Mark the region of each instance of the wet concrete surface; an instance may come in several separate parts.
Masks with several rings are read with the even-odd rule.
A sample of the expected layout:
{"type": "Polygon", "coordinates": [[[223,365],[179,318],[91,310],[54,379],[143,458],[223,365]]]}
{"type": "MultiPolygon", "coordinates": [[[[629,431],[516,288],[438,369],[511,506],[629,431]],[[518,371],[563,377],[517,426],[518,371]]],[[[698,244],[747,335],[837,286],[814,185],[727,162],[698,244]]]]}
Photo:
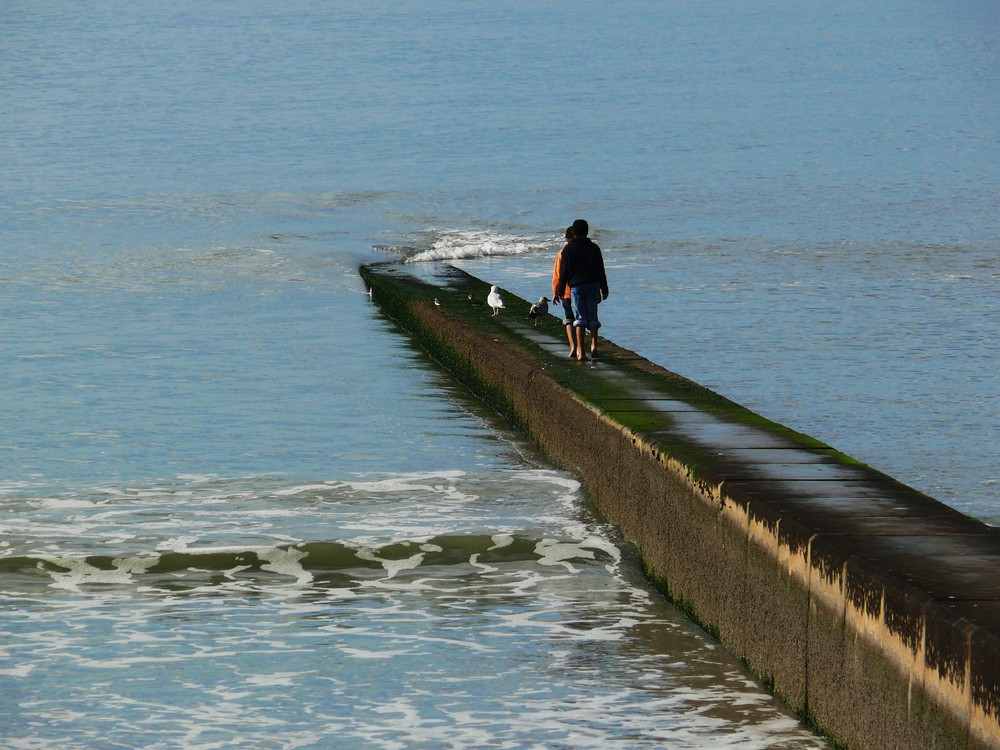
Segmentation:
{"type": "MultiPolygon", "coordinates": [[[[593,403],[609,419],[639,414],[660,419],[663,428],[644,431],[642,437],[654,445],[662,443],[666,450],[681,443],[699,447],[699,455],[712,455],[716,459],[711,472],[730,496],[749,504],[760,503],[802,524],[815,534],[835,538],[842,548],[875,564],[945,604],[977,602],[974,612],[977,624],[1000,633],[1000,532],[865,466],[843,461],[831,447],[803,447],[770,431],[730,421],[691,402],[656,393],[630,373],[599,357],[594,362],[566,362],[567,367],[581,367],[593,377],[610,381],[633,395],[595,398],[593,403]]],[[[565,355],[566,345],[512,319],[506,323],[534,344],[556,356],[565,355]]]]}
{"type": "MultiPolygon", "coordinates": [[[[852,574],[848,596],[860,610],[880,619],[904,643],[908,643],[933,674],[950,676],[943,682],[962,685],[983,705],[973,713],[985,717],[986,728],[973,729],[960,742],[948,729],[907,726],[914,739],[900,741],[938,744],[937,735],[949,735],[946,746],[993,747],[1000,745],[997,727],[1000,641],[1000,531],[965,515],[821,444],[805,446],[776,432],[728,419],[725,412],[689,401],[656,394],[631,374],[601,360],[575,365],[633,395],[592,399],[606,418],[627,420],[635,414],[660,425],[640,432],[642,439],[670,454],[696,448],[702,474],[718,484],[723,495],[745,506],[749,514],[783,529],[777,536],[793,549],[814,549],[820,569],[841,566],[852,574]],[[825,548],[835,553],[822,559],[825,548]]],[[[559,353],[565,350],[561,342],[554,345],[528,333],[538,346],[559,353]]],[[[855,677],[860,690],[867,678],[855,677]]]]}
{"type": "MultiPolygon", "coordinates": [[[[633,535],[648,566],[728,643],[770,678],[792,705],[817,712],[817,720],[850,745],[877,747],[890,726],[904,746],[989,748],[1000,746],[1000,531],[965,515],[816,440],[770,422],[605,340],[596,362],[569,361],[564,329],[559,324],[536,326],[512,312],[488,323],[510,333],[510,339],[531,361],[529,379],[541,371],[604,420],[593,454],[617,450],[620,478],[585,472],[597,500],[633,535]],[[859,720],[837,690],[827,690],[826,680],[848,691],[871,691],[871,715],[859,720]],[[914,698],[899,699],[916,685],[960,723],[957,730],[914,698]],[[613,447],[608,431],[620,433],[622,447],[613,447]],[[641,448],[642,455],[623,458],[628,447],[641,448]],[[683,499],[686,491],[708,503],[683,499]]],[[[494,357],[508,357],[509,380],[516,381],[508,348],[500,338],[490,337],[494,357]]],[[[454,288],[468,315],[461,286],[467,277],[435,277],[433,283],[454,288]]],[[[519,398],[516,382],[508,397],[519,398]]]]}

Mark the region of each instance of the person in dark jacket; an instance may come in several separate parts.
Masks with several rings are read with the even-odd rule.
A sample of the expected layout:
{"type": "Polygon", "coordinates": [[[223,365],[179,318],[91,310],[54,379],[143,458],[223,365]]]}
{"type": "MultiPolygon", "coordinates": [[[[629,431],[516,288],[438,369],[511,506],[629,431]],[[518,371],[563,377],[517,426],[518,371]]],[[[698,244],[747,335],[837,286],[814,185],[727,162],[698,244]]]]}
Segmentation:
{"type": "Polygon", "coordinates": [[[583,347],[584,331],[591,331],[591,357],[596,357],[597,333],[601,325],[598,316],[599,301],[608,299],[609,289],[601,249],[588,237],[589,225],[584,219],[578,219],[573,222],[572,229],[574,235],[561,252],[561,256],[557,287],[554,291],[555,299],[561,299],[565,287],[569,287],[571,293],[576,339],[576,358],[581,361],[588,359],[583,347]]]}
{"type": "MultiPolygon", "coordinates": [[[[573,324],[575,319],[573,311],[570,289],[567,285],[563,284],[562,296],[557,297],[555,293],[559,285],[562,254],[561,248],[556,256],[553,269],[552,284],[553,301],[561,303],[563,310],[563,320],[570,349],[569,358],[576,359],[576,337],[573,324]]],[[[575,237],[571,226],[565,230],[565,241],[564,246],[575,237]]]]}

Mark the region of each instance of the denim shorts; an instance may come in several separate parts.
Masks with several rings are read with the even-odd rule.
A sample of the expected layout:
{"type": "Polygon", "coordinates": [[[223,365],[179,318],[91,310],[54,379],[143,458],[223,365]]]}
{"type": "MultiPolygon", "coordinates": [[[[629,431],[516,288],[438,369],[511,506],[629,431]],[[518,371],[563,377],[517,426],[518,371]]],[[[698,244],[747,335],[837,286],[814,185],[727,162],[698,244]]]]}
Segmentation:
{"type": "Polygon", "coordinates": [[[575,318],[571,298],[564,298],[561,300],[564,314],[563,319],[563,325],[573,325],[575,318]]]}
{"type": "Polygon", "coordinates": [[[601,325],[598,316],[598,307],[600,300],[600,291],[599,286],[596,282],[580,285],[571,289],[571,296],[574,315],[574,326],[587,328],[593,331],[597,330],[601,325]]]}

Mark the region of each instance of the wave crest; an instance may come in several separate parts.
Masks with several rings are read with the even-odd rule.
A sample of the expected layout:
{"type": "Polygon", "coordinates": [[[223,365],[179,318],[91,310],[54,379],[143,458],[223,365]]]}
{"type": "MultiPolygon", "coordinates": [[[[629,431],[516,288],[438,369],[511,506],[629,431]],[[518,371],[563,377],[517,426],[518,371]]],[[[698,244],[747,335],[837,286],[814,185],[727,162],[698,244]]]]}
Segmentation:
{"type": "Polygon", "coordinates": [[[439,230],[432,232],[428,247],[395,246],[403,255],[403,262],[407,263],[481,258],[497,256],[502,257],[523,255],[535,252],[550,251],[556,243],[557,237],[532,237],[481,230],[439,230]]]}
{"type": "Polygon", "coordinates": [[[525,535],[444,535],[421,541],[405,541],[376,546],[360,546],[328,541],[271,546],[180,548],[125,557],[106,555],[35,555],[0,558],[0,573],[10,586],[11,579],[42,581],[52,588],[75,591],[95,586],[142,584],[155,588],[186,589],[241,579],[277,578],[285,583],[351,585],[367,580],[386,580],[411,570],[432,566],[465,567],[470,571],[513,565],[559,566],[571,572],[589,565],[617,566],[621,552],[607,539],[592,536],[581,540],[555,539],[525,535]]]}

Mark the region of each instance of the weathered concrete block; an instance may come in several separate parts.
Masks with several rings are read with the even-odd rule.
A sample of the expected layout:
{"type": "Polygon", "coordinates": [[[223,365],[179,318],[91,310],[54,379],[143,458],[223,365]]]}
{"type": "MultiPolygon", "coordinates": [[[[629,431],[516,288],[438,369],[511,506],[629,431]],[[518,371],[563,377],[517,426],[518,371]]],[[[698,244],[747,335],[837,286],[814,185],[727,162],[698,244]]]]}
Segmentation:
{"type": "Polygon", "coordinates": [[[637,546],[648,575],[669,597],[749,664],[780,697],[844,747],[959,750],[1000,749],[1000,575],[1000,534],[810,438],[770,422],[606,340],[600,367],[586,368],[563,360],[563,327],[553,323],[548,344],[544,329],[479,314],[465,302],[468,290],[482,291],[485,283],[454,270],[448,277],[449,305],[431,304],[439,289],[388,267],[361,269],[386,312],[408,329],[440,363],[539,445],[555,463],[578,470],[596,508],[637,546]]]}

